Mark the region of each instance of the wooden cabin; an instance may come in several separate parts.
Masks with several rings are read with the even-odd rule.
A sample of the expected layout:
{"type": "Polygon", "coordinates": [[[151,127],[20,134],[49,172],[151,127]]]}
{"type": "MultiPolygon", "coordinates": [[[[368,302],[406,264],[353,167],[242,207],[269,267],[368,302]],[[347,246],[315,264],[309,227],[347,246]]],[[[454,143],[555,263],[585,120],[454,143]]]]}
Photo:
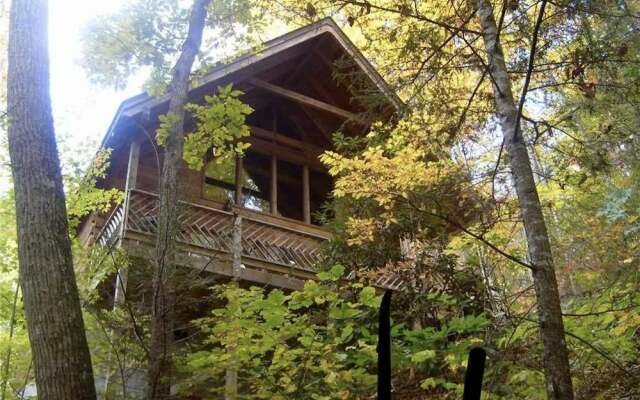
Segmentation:
{"type": "MultiPolygon", "coordinates": [[[[401,106],[401,102],[371,65],[331,19],[325,19],[267,42],[260,51],[242,56],[232,62],[215,67],[199,80],[199,85],[190,91],[189,101],[202,103],[205,95],[215,93],[217,87],[231,83],[245,94],[240,98],[255,110],[246,118],[252,134],[246,140],[251,145],[243,158],[216,161],[212,150],[207,157],[202,171],[194,171],[184,165],[181,172],[183,208],[179,217],[181,228],[178,238],[180,249],[179,263],[189,267],[204,268],[212,273],[245,281],[287,289],[295,289],[314,276],[314,267],[320,260],[320,245],[332,235],[319,224],[317,216],[332,188],[332,178],[317,157],[324,151],[332,148],[332,134],[338,130],[351,137],[367,133],[371,121],[389,119],[401,106]],[[233,268],[233,251],[240,254],[241,268],[233,268]],[[240,248],[233,249],[234,235],[239,235],[240,248]]],[[[168,96],[153,97],[143,94],[124,101],[119,108],[102,143],[102,147],[113,149],[106,178],[99,183],[101,187],[122,189],[126,199],[108,215],[93,214],[80,225],[79,235],[84,245],[123,246],[132,256],[152,258],[158,203],[158,187],[162,152],[154,141],[159,117],[168,110],[168,96]]],[[[193,128],[193,121],[186,120],[186,132],[193,128]]],[[[383,286],[393,286],[394,282],[385,282],[383,286]]]]}

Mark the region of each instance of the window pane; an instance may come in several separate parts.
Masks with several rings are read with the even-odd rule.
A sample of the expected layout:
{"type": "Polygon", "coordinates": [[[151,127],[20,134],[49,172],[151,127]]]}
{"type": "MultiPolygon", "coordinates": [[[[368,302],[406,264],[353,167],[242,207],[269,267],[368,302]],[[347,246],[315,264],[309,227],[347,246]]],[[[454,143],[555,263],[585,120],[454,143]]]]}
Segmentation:
{"type": "Polygon", "coordinates": [[[286,161],[278,160],[278,212],[285,217],[299,220],[303,220],[302,166],[298,165],[286,161]]]}
{"type": "Polygon", "coordinates": [[[204,178],[203,196],[205,199],[225,202],[234,202],[235,189],[235,158],[232,156],[228,156],[209,161],[205,166],[204,170],[205,180],[204,178]]]}
{"type": "Polygon", "coordinates": [[[330,175],[323,172],[314,171],[310,171],[310,194],[312,223],[319,224],[326,222],[322,219],[329,219],[333,218],[333,213],[330,208],[326,207],[330,204],[327,204],[333,185],[333,181],[330,175]]]}
{"type": "Polygon", "coordinates": [[[243,207],[257,211],[266,212],[270,212],[270,156],[248,151],[245,155],[243,162],[244,171],[243,176],[243,207]]]}

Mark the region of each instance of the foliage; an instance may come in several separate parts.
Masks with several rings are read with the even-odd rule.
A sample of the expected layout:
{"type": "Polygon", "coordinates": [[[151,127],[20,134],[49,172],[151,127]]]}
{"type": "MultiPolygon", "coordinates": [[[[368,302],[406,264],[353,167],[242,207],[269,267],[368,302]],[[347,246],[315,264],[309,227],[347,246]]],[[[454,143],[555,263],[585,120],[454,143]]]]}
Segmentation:
{"type": "MultiPolygon", "coordinates": [[[[236,1],[212,1],[209,41],[201,55],[196,81],[213,62],[230,52],[221,39],[246,47],[271,28],[272,17],[289,27],[304,25],[325,16],[332,16],[407,103],[400,119],[374,125],[365,137],[334,134],[335,149],[321,158],[337,180],[329,220],[336,237],[326,248],[326,271],[300,291],[291,293],[233,286],[215,287],[218,304],[198,325],[203,344],[194,339],[181,367],[183,394],[220,395],[226,369],[239,371],[241,393],[248,398],[363,398],[373,396],[375,364],[375,314],[378,298],[369,285],[384,274],[396,274],[411,284],[394,299],[394,382],[399,398],[459,398],[467,349],[480,342],[489,352],[484,391],[489,398],[542,399],[544,390],[533,288],[529,272],[503,254],[525,261],[526,244],[513,195],[494,113],[491,74],[487,74],[473,2],[441,0],[425,2],[328,0],[236,1]],[[337,263],[358,280],[343,284],[337,263]]],[[[638,1],[549,1],[523,116],[523,130],[535,172],[554,251],[577,398],[631,398],[638,395],[640,344],[638,339],[640,198],[638,121],[638,1]]],[[[186,8],[176,0],[131,1],[119,14],[94,23],[87,31],[85,65],[96,81],[121,87],[141,68],[152,68],[149,91],[161,94],[186,26],[186,8]]],[[[246,134],[243,117],[251,111],[238,102],[239,93],[225,86],[204,105],[190,106],[200,126],[186,138],[184,156],[190,165],[201,169],[204,152],[213,147],[219,152],[242,152],[233,142],[246,134]]],[[[539,1],[493,1],[497,19],[502,20],[501,40],[515,93],[521,90],[539,1]]],[[[112,367],[107,356],[111,348],[133,356],[122,364],[135,367],[145,355],[135,337],[130,314],[92,312],[88,324],[101,371],[112,367]],[[101,330],[127,326],[131,341],[111,342],[101,330]]],[[[128,259],[93,256],[84,259],[79,277],[87,305],[101,302],[100,284],[128,259]]],[[[356,80],[339,61],[333,78],[347,85],[361,104],[376,103],[375,94],[359,91],[356,80]]],[[[9,234],[0,241],[2,258],[11,266],[16,244],[9,234]]],[[[27,374],[24,360],[13,358],[11,369],[12,386],[27,374]]],[[[7,282],[0,282],[3,299],[13,294],[12,268],[7,267],[7,282]]],[[[97,197],[89,194],[69,209],[87,212],[97,197]]],[[[25,332],[19,329],[12,344],[22,350],[25,332]]],[[[175,122],[170,115],[161,117],[160,143],[163,127],[175,122]]],[[[9,199],[0,218],[11,221],[9,199]]],[[[7,342],[5,329],[0,344],[7,342]]],[[[6,320],[6,306],[0,310],[6,320]]]]}
{"type": "MultiPolygon", "coordinates": [[[[139,76],[141,71],[150,71],[145,86],[146,90],[153,95],[160,95],[165,91],[170,78],[171,68],[177,58],[183,41],[186,36],[191,3],[178,0],[135,0],[128,3],[114,14],[98,18],[85,27],[83,46],[83,66],[93,81],[101,85],[124,89],[132,77],[139,76]]],[[[207,24],[215,33],[205,35],[199,62],[201,70],[193,76],[196,81],[213,63],[209,53],[238,51],[237,45],[244,46],[248,43],[253,43],[255,35],[262,30],[268,21],[253,19],[248,1],[213,0],[210,5],[207,24]]]]}
{"type": "MultiPolygon", "coordinates": [[[[409,115],[390,128],[381,124],[375,124],[367,137],[362,150],[354,154],[344,155],[330,151],[323,154],[320,159],[329,167],[329,173],[337,178],[333,194],[338,199],[347,197],[359,202],[370,200],[375,203],[374,219],[370,214],[361,216],[356,212],[346,220],[346,228],[352,235],[349,243],[360,244],[366,240],[371,241],[374,237],[374,231],[388,228],[390,224],[398,223],[403,213],[409,208],[419,211],[424,208],[436,216],[442,214],[457,214],[461,220],[470,216],[469,210],[463,210],[469,196],[474,196],[473,190],[468,190],[468,185],[459,166],[447,157],[448,140],[430,131],[425,132],[418,118],[414,115],[409,115]]],[[[476,197],[476,207],[482,206],[476,197]]]]}
{"type": "Polygon", "coordinates": [[[295,397],[322,399],[337,398],[364,398],[376,381],[371,366],[376,364],[375,335],[371,333],[379,300],[372,287],[360,290],[356,301],[349,301],[330,288],[329,282],[338,281],[344,268],[336,267],[322,275],[320,284],[309,280],[305,285],[304,290],[287,295],[277,289],[267,293],[259,288],[241,289],[236,286],[216,287],[219,297],[227,303],[222,307],[213,310],[211,316],[200,321],[199,325],[206,335],[208,348],[188,356],[188,371],[197,374],[190,383],[194,388],[214,378],[219,384],[210,386],[214,391],[224,388],[220,383],[227,369],[239,371],[239,387],[247,388],[250,398],[272,399],[295,397]]]}
{"type": "MultiPolygon", "coordinates": [[[[204,166],[205,154],[212,148],[215,157],[222,159],[231,154],[242,154],[250,145],[237,140],[250,135],[249,129],[245,122],[245,117],[253,111],[250,107],[237,98],[243,93],[233,89],[231,84],[223,87],[219,87],[216,95],[205,95],[205,105],[191,103],[186,106],[187,111],[192,112],[197,122],[196,130],[187,135],[184,140],[183,157],[189,167],[195,170],[201,170],[204,166]]],[[[169,133],[177,121],[177,116],[173,114],[164,114],[159,116],[159,125],[156,131],[156,139],[159,145],[165,145],[169,133]]]]}
{"type": "MultiPolygon", "coordinates": [[[[277,289],[269,291],[255,287],[244,289],[235,285],[217,286],[213,289],[222,302],[209,316],[200,320],[198,324],[205,337],[205,345],[186,354],[181,373],[188,377],[181,386],[183,393],[205,396],[220,394],[224,389],[224,377],[227,370],[237,371],[241,398],[270,399],[293,398],[332,399],[349,399],[370,398],[375,392],[376,374],[377,310],[381,299],[374,288],[357,283],[342,283],[344,267],[338,265],[318,274],[318,282],[308,281],[302,290],[286,294],[277,289]]],[[[400,322],[392,327],[394,368],[399,371],[417,367],[422,375],[441,371],[438,378],[422,379],[423,392],[443,393],[443,389],[453,388],[459,398],[463,368],[469,348],[482,342],[481,335],[489,321],[482,315],[459,316],[447,319],[443,316],[439,326],[422,329],[410,329],[400,322]]],[[[431,303],[456,308],[459,301],[453,297],[433,292],[425,296],[431,303]]]]}
{"type": "Polygon", "coordinates": [[[231,84],[219,88],[215,96],[205,96],[206,106],[193,103],[187,106],[187,111],[191,111],[198,122],[196,130],[185,137],[183,157],[191,169],[201,170],[204,165],[205,153],[210,149],[214,149],[215,156],[221,158],[228,154],[242,154],[250,145],[238,140],[250,135],[249,129],[245,122],[246,116],[252,112],[252,108],[238,99],[243,93],[233,89],[231,84]]]}
{"type": "Polygon", "coordinates": [[[101,189],[97,187],[97,182],[106,176],[106,172],[109,165],[110,149],[105,149],[98,152],[93,160],[82,174],[77,176],[68,176],[66,186],[68,191],[67,196],[67,210],[69,221],[70,230],[73,231],[77,228],[82,218],[92,212],[105,213],[109,211],[113,205],[122,202],[123,196],[121,192],[117,189],[101,189]]]}

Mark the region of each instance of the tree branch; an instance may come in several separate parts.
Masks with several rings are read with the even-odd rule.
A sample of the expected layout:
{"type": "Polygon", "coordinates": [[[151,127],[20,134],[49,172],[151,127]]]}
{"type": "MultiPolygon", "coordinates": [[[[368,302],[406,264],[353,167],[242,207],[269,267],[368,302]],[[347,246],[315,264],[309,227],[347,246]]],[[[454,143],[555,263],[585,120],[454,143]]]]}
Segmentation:
{"type": "Polygon", "coordinates": [[[524,105],[526,101],[526,98],[531,79],[532,73],[534,69],[535,61],[535,57],[540,29],[543,21],[547,0],[542,0],[540,8],[534,28],[532,41],[527,70],[525,77],[516,117],[514,136],[514,140],[520,140],[521,130],[520,124],[524,105]]]}

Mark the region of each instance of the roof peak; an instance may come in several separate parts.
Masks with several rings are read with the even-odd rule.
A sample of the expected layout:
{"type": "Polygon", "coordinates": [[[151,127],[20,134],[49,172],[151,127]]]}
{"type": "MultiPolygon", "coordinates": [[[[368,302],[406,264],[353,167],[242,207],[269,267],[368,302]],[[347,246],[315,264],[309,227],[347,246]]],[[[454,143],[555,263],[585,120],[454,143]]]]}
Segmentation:
{"type": "MultiPolygon", "coordinates": [[[[358,66],[369,78],[376,87],[389,101],[398,110],[402,108],[402,102],[377,71],[331,17],[325,17],[315,22],[296,29],[265,42],[261,47],[250,50],[236,57],[232,58],[230,62],[220,64],[213,67],[199,79],[198,86],[191,89],[191,91],[204,86],[261,61],[267,57],[272,56],[326,33],[330,33],[347,54],[352,57],[358,66]]],[[[120,105],[105,137],[101,145],[106,146],[115,129],[121,117],[132,117],[168,101],[170,97],[170,93],[157,97],[151,97],[146,92],[124,100],[120,105]]]]}

